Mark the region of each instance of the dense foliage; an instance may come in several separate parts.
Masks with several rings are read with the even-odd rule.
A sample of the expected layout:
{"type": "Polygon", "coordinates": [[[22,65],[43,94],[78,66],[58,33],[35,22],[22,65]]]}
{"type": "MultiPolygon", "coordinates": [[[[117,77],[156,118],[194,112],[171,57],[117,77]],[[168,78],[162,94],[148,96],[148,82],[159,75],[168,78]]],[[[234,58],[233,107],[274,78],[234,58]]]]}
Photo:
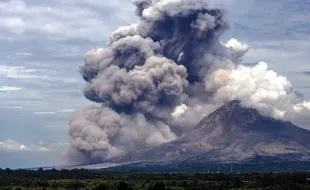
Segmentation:
{"type": "Polygon", "coordinates": [[[37,170],[14,170],[6,169],[0,171],[0,190],[50,190],[54,189],[61,190],[106,190],[110,189],[121,190],[128,190],[132,189],[137,190],[166,190],[170,189],[179,190],[193,190],[206,189],[210,190],[221,189],[249,189],[253,190],[257,189],[270,190],[310,189],[310,173],[305,172],[291,173],[204,173],[117,173],[97,171],[81,170],[45,170],[41,169],[37,170]]]}

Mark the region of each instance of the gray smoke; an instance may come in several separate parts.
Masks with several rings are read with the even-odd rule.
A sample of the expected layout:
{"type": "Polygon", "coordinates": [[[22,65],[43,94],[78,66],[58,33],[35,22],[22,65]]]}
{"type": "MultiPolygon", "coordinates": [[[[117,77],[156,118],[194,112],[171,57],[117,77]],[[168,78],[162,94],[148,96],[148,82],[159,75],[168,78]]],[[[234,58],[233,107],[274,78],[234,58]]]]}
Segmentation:
{"type": "Polygon", "coordinates": [[[187,133],[202,118],[219,106],[230,100],[239,99],[245,106],[254,107],[262,113],[276,118],[293,120],[297,118],[304,121],[310,109],[310,104],[303,101],[292,89],[292,85],[287,79],[268,69],[267,64],[262,62],[252,68],[241,65],[243,55],[250,49],[233,38],[224,45],[219,39],[221,34],[227,30],[229,26],[225,19],[225,12],[215,3],[211,0],[134,0],[133,4],[137,6],[136,13],[140,19],[139,23],[119,28],[112,34],[108,43],[105,48],[87,52],[85,56],[85,63],[80,69],[81,75],[88,84],[83,93],[87,99],[102,104],[97,107],[91,107],[75,113],[71,121],[69,134],[71,146],[70,156],[76,158],[81,162],[88,162],[103,161],[133,150],[151,147],[174,140],[187,133]]]}

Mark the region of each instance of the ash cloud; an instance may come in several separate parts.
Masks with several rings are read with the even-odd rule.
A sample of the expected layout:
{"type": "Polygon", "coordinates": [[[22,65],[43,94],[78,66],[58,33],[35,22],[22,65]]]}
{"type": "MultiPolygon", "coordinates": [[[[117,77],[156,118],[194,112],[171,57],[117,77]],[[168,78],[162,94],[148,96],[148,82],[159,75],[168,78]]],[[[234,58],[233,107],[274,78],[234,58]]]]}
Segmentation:
{"type": "Polygon", "coordinates": [[[303,121],[303,124],[309,125],[307,117],[310,112],[309,102],[304,101],[297,93],[293,91],[292,84],[284,77],[269,69],[266,63],[261,62],[253,66],[242,65],[242,58],[249,49],[248,45],[241,43],[234,38],[224,44],[219,39],[222,33],[229,29],[229,25],[225,18],[225,11],[220,7],[221,3],[212,1],[188,0],[134,0],[133,4],[137,6],[136,13],[140,19],[138,23],[117,29],[111,36],[105,48],[88,51],[85,56],[85,64],[80,67],[80,73],[87,83],[84,94],[87,99],[100,104],[100,106],[86,108],[75,113],[70,123],[69,137],[71,146],[69,156],[79,162],[90,162],[103,161],[128,152],[134,150],[152,147],[167,142],[174,140],[187,133],[201,119],[219,106],[231,100],[239,99],[245,106],[257,108],[262,114],[285,120],[296,121],[303,121]]]}

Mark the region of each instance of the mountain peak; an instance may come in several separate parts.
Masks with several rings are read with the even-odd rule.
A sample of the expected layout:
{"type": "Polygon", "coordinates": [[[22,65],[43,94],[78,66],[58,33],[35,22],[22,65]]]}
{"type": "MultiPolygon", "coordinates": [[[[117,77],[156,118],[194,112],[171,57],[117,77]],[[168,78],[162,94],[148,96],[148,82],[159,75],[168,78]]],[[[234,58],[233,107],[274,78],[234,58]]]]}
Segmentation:
{"type": "Polygon", "coordinates": [[[241,127],[245,125],[250,124],[260,119],[264,118],[256,109],[244,107],[239,100],[233,100],[220,107],[212,113],[203,119],[197,126],[205,125],[207,123],[216,123],[220,122],[230,124],[237,125],[241,127]]]}
{"type": "Polygon", "coordinates": [[[193,166],[218,163],[245,163],[258,158],[267,158],[272,160],[287,159],[296,161],[305,160],[310,161],[310,131],[298,127],[289,122],[285,122],[261,115],[256,109],[244,107],[240,101],[236,100],[227,103],[216,110],[204,118],[194,127],[192,131],[179,139],[145,150],[135,151],[112,160],[117,163],[124,163],[133,162],[142,163],[146,162],[155,164],[166,165],[170,164],[182,167],[185,163],[193,166]]]}

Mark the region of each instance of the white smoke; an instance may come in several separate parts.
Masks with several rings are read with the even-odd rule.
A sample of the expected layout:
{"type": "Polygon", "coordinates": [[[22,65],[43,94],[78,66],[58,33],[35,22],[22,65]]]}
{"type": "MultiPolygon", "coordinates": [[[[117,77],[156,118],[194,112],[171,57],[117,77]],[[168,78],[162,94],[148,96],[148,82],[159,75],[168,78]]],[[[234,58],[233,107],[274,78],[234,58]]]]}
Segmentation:
{"type": "Polygon", "coordinates": [[[176,107],[175,108],[171,114],[174,118],[178,118],[184,115],[186,112],[188,108],[185,104],[182,104],[176,107]]]}
{"type": "Polygon", "coordinates": [[[231,49],[232,50],[231,55],[233,60],[238,61],[242,61],[240,60],[249,50],[249,46],[246,44],[244,44],[240,43],[237,39],[233,38],[229,40],[225,45],[226,47],[231,49]]]}
{"type": "Polygon", "coordinates": [[[305,128],[309,123],[310,103],[303,100],[298,94],[293,91],[292,84],[284,77],[269,69],[266,63],[261,62],[252,67],[242,65],[242,57],[249,50],[249,46],[232,39],[224,44],[219,41],[220,35],[230,27],[225,19],[223,10],[217,7],[222,3],[215,3],[211,0],[133,0],[137,8],[136,14],[140,17],[140,22],[135,24],[117,29],[112,35],[107,47],[87,52],[85,58],[85,63],[80,69],[81,74],[88,84],[84,91],[85,97],[94,102],[101,103],[99,107],[91,107],[75,113],[70,123],[70,129],[71,157],[80,157],[81,162],[90,162],[106,160],[133,150],[151,147],[174,140],[187,133],[204,117],[218,107],[231,100],[240,100],[244,106],[256,108],[261,114],[276,118],[301,123],[305,128]]]}
{"type": "Polygon", "coordinates": [[[299,100],[297,96],[292,90],[292,84],[284,77],[271,70],[268,70],[267,63],[261,62],[252,67],[247,67],[239,64],[235,69],[220,69],[212,73],[208,78],[205,83],[207,91],[215,92],[212,98],[217,102],[223,102],[237,99],[242,101],[245,105],[256,108],[262,113],[277,118],[284,118],[285,113],[289,110],[292,109],[299,100]]]}

